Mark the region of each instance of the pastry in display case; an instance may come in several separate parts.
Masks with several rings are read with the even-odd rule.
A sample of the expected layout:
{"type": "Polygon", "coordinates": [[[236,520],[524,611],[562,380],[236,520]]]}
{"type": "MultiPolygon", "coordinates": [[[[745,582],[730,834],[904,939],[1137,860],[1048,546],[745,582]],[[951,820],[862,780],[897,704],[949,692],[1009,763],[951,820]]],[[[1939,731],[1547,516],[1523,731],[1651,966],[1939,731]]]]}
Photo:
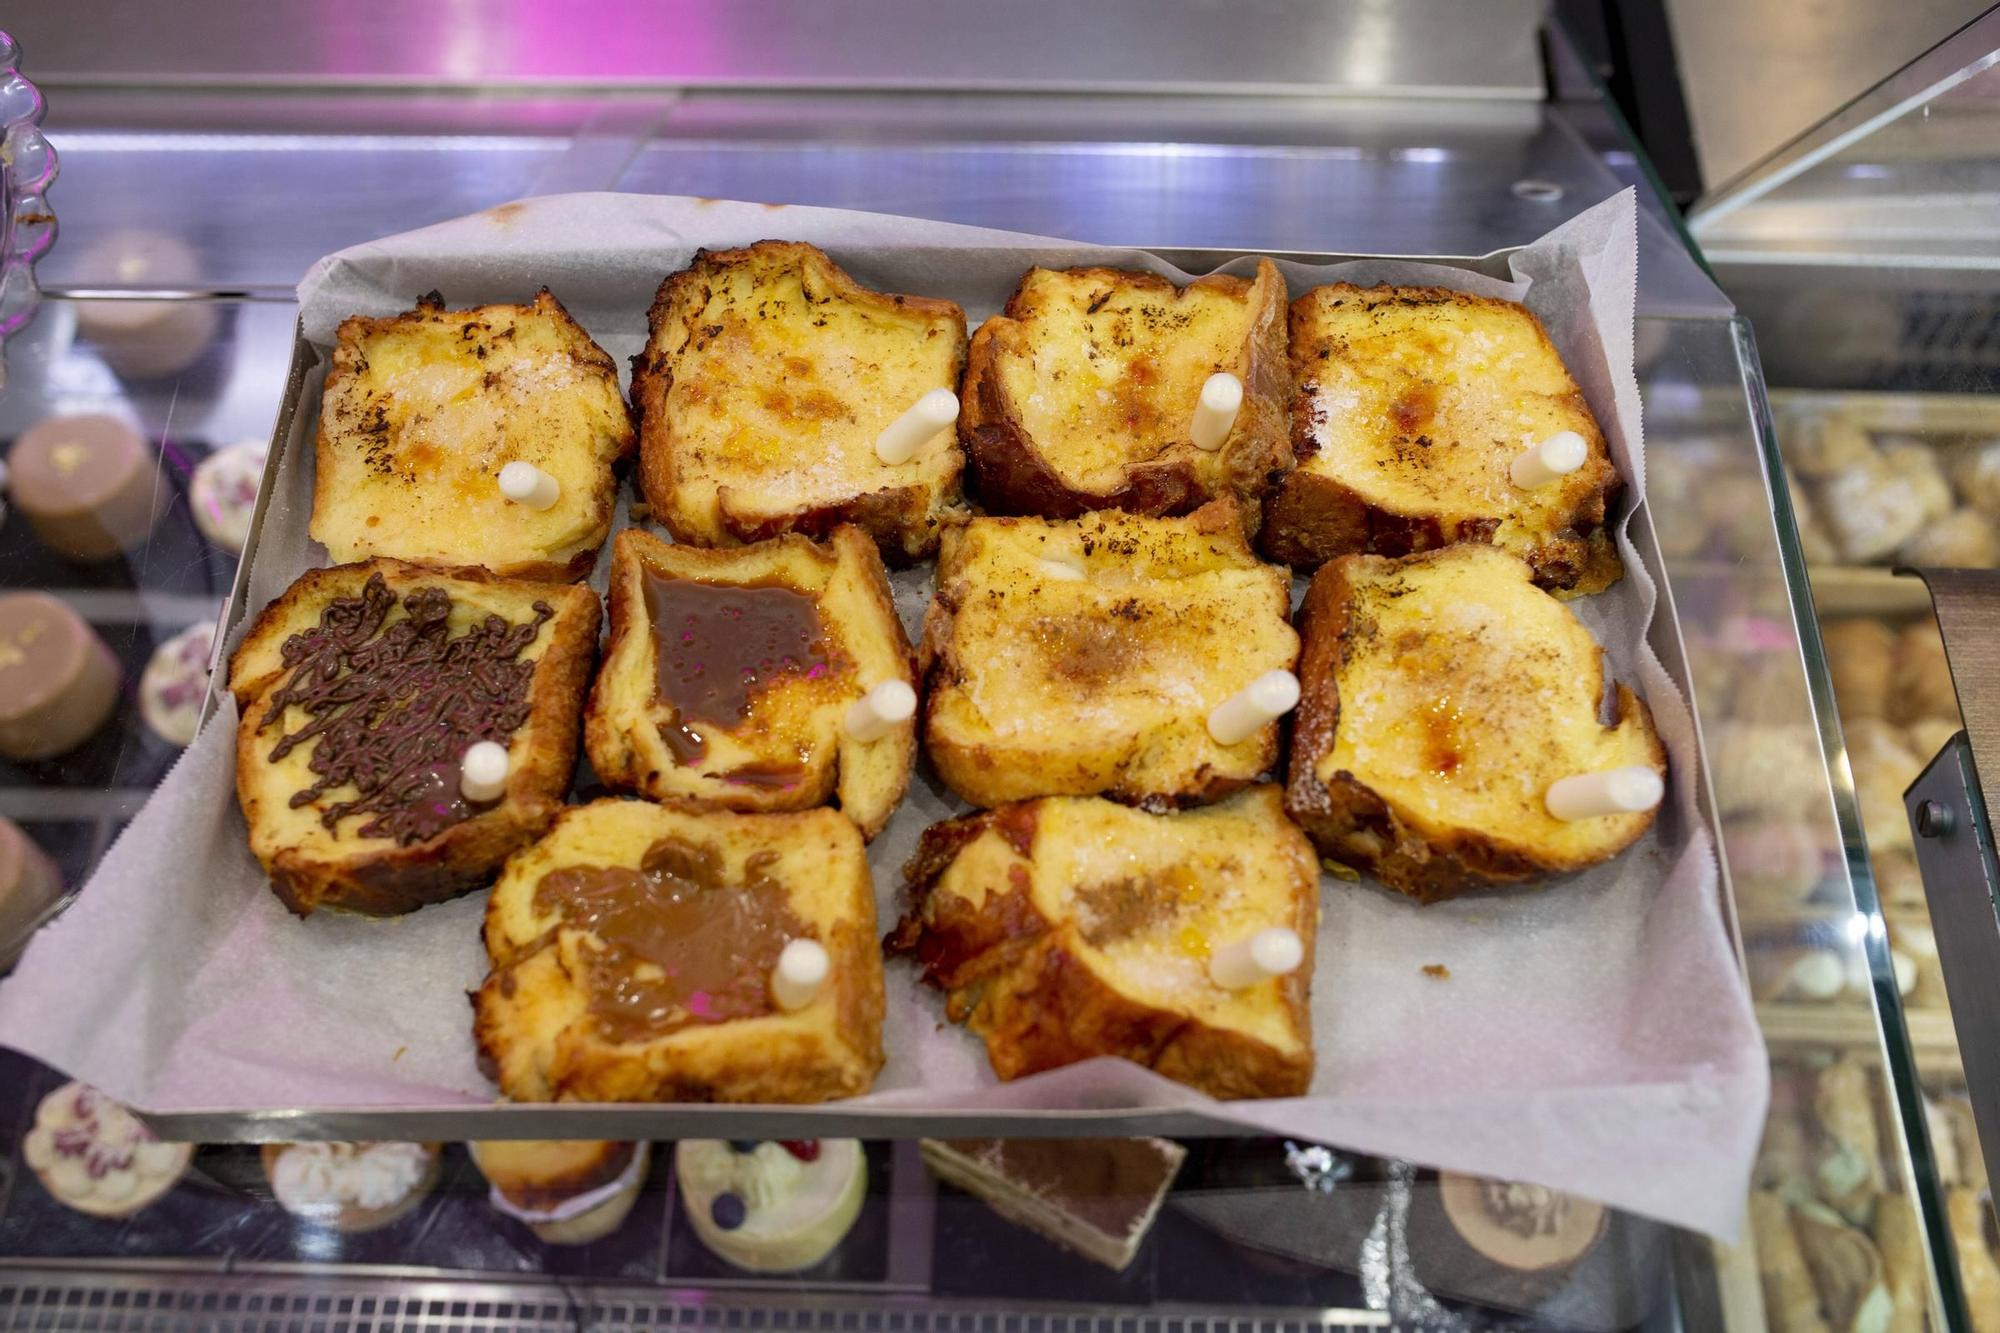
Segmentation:
{"type": "Polygon", "coordinates": [[[862,1143],[852,1139],[802,1140],[686,1140],[675,1146],[675,1165],[684,1215],[704,1246],[736,1268],[757,1273],[786,1273],[810,1268],[824,1261],[854,1227],[868,1193],[868,1164],[862,1143]]]}
{"type": "Polygon", "coordinates": [[[1129,1268],[1151,1229],[1187,1153],[1179,1144],[1159,1138],[1087,1139],[923,1139],[923,1162],[941,1180],[980,1198],[999,1215],[1105,1267],[1121,1271],[1129,1268]]]}
{"type": "Polygon", "coordinates": [[[20,1156],[49,1195],[64,1207],[99,1218],[116,1219],[132,1216],[171,1191],[187,1170],[194,1150],[191,1144],[162,1142],[124,1107],[84,1084],[71,1082],[43,1096],[35,1111],[34,1121],[21,1140],[20,1156]]]}
{"type": "Polygon", "coordinates": [[[63,600],[42,592],[0,593],[0,754],[15,760],[47,760],[76,749],[106,725],[119,703],[122,673],[117,659],[97,631],[63,600]]]}
{"type": "Polygon", "coordinates": [[[494,1140],[467,1144],[474,1162],[489,1183],[493,1210],[523,1224],[546,1245],[585,1246],[616,1231],[629,1217],[645,1183],[651,1159],[651,1145],[645,1142],[494,1140]]]}
{"type": "Polygon", "coordinates": [[[48,417],[18,436],[6,456],[9,496],[43,544],[67,560],[82,562],[108,561],[143,546],[162,516],[166,493],[158,483],[158,452],[126,419],[109,414],[93,413],[48,417]]]}
{"type": "Polygon", "coordinates": [[[347,1233],[363,1233],[388,1228],[415,1209],[438,1183],[441,1145],[410,1142],[311,1142],[264,1145],[261,1151],[263,1168],[276,1201],[289,1213],[303,1221],[347,1233]]]}

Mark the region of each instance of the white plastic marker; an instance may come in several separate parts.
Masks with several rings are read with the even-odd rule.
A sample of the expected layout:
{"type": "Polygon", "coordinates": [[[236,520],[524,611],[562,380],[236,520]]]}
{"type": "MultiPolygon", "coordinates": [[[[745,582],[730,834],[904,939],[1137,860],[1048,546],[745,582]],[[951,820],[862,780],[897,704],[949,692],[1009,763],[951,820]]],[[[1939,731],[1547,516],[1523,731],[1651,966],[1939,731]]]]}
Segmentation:
{"type": "Polygon", "coordinates": [[[1208,966],[1209,975],[1217,985],[1229,990],[1242,990],[1298,970],[1305,954],[1299,934],[1289,928],[1275,927],[1265,929],[1223,947],[1212,954],[1208,966]]]}
{"type": "Polygon", "coordinates": [[[875,442],[875,450],[882,463],[898,465],[909,461],[926,442],[957,420],[960,408],[956,395],[950,389],[938,388],[926,393],[881,431],[875,442]]]}
{"type": "Polygon", "coordinates": [[[1038,564],[1045,577],[1058,581],[1084,581],[1087,576],[1085,570],[1078,564],[1062,559],[1040,558],[1038,564]]]}
{"type": "Polygon", "coordinates": [[[1293,709],[1300,699],[1300,686],[1297,678],[1291,671],[1279,669],[1266,672],[1210,712],[1206,724],[1211,737],[1217,744],[1234,745],[1248,738],[1262,727],[1293,709]]]}
{"type": "Polygon", "coordinates": [[[816,941],[801,938],[787,942],[771,974],[771,995],[780,1009],[792,1013],[813,1003],[830,972],[830,957],[826,949],[816,941]]]}
{"type": "Polygon", "coordinates": [[[852,704],[844,716],[844,730],[853,740],[871,742],[885,736],[898,725],[914,716],[917,701],[914,688],[902,680],[889,680],[875,686],[852,704]]]}
{"type": "Polygon", "coordinates": [[[503,797],[511,766],[509,753],[505,747],[493,741],[479,741],[468,747],[461,759],[460,791],[467,802],[482,803],[495,801],[503,797]]]}
{"type": "Polygon", "coordinates": [[[1663,798],[1664,786],[1661,776],[1648,766],[1635,766],[1575,775],[1561,779],[1550,785],[1544,797],[1549,814],[1560,820],[1573,821],[1603,816],[1639,813],[1657,808],[1663,798]]]}
{"type": "Polygon", "coordinates": [[[1243,400],[1243,384],[1234,374],[1218,371],[1207,378],[1201,391],[1191,425],[1191,439],[1197,448],[1211,453],[1221,447],[1235,421],[1243,400]]]}
{"type": "Polygon", "coordinates": [[[1588,460],[1588,443],[1576,432],[1564,430],[1529,448],[1515,458],[1511,466],[1511,478],[1515,486],[1524,489],[1535,489],[1576,471],[1588,460]]]}
{"type": "Polygon", "coordinates": [[[539,511],[551,508],[560,500],[561,486],[555,477],[532,464],[518,461],[505,464],[499,473],[498,488],[507,499],[539,511]]]}

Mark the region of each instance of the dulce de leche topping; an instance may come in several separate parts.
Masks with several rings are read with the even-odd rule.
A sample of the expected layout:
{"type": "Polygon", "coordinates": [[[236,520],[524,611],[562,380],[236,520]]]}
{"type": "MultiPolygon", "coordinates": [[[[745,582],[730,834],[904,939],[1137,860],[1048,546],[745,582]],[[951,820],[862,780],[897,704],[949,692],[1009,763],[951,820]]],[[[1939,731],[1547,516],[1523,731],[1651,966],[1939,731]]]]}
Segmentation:
{"type": "Polygon", "coordinates": [[[554,613],[546,603],[536,602],[534,620],[517,624],[492,614],[454,638],[450,630],[451,598],[438,587],[420,587],[401,599],[407,618],[383,627],[398,601],[377,573],[356,597],[336,598],[326,606],[316,627],[287,638],[280,655],[294,674],[273,696],[260,727],[279,723],[288,707],[298,707],[311,718],[300,730],[282,736],[268,756],[275,764],[300,745],[313,745],[307,765],[317,780],[289,800],[294,808],[311,804],[328,792],[352,785],[356,798],[327,804],[320,820],[329,831],[350,815],[374,814],[359,830],[362,837],[391,837],[405,846],[425,840],[478,811],[459,793],[460,761],[466,749],[481,740],[504,744],[530,717],[529,691],[536,664],[516,660],[554,613]]]}
{"type": "Polygon", "coordinates": [[[675,709],[675,721],[662,729],[663,740],[680,764],[700,762],[707,746],[695,723],[731,730],[750,716],[757,694],[783,677],[825,678],[835,667],[815,597],[790,587],[775,585],[721,585],[665,576],[645,568],[642,577],[649,622],[654,636],[658,699],[675,709]]]}
{"type": "Polygon", "coordinates": [[[538,912],[559,911],[566,925],[596,935],[601,948],[585,950],[590,1009],[606,1039],[621,1043],[655,1038],[692,1025],[760,1016],[770,1012],[769,978],[786,943],[811,933],[791,909],[785,887],[768,873],[778,854],[766,849],[749,857],[740,882],[731,881],[715,849],[668,836],[649,846],[638,869],[621,866],[579,866],[551,872],[537,886],[533,902],[538,912]]]}

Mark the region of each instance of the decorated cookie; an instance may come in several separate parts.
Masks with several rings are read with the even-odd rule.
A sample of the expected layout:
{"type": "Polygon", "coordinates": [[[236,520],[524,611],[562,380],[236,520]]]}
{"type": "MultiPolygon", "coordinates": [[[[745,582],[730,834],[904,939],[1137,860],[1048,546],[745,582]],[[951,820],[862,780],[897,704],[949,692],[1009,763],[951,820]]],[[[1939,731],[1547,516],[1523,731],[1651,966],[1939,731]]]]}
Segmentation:
{"type": "Polygon", "coordinates": [[[262,1151],[263,1167],[278,1202],[292,1215],[351,1234],[386,1227],[410,1211],[435,1185],[439,1171],[440,1151],[436,1144],[401,1142],[266,1144],[262,1151]]]}
{"type": "Polygon", "coordinates": [[[148,727],[164,740],[182,747],[194,740],[208,686],[215,625],[202,621],[179,632],[155,648],[140,681],[141,712],[148,727]]]}
{"type": "Polygon", "coordinates": [[[185,1172],[193,1154],[193,1144],[159,1142],[150,1130],[125,1108],[83,1083],[68,1083],[45,1097],[37,1108],[36,1121],[23,1142],[23,1156],[46,1190],[65,1207],[96,1217],[115,1218],[133,1215],[168,1192],[185,1172]]]}
{"type": "Polygon", "coordinates": [[[809,1268],[827,1256],[854,1225],[867,1192],[865,1155],[857,1139],[795,1141],[693,1140],[680,1142],[675,1152],[681,1200],[696,1234],[713,1253],[739,1268],[759,1272],[786,1272],[809,1268]]]}
{"type": "Polygon", "coordinates": [[[206,537],[218,546],[240,555],[247,541],[256,502],[266,465],[267,445],[253,441],[228,446],[211,453],[196,466],[191,485],[191,502],[196,522],[206,537]]]}

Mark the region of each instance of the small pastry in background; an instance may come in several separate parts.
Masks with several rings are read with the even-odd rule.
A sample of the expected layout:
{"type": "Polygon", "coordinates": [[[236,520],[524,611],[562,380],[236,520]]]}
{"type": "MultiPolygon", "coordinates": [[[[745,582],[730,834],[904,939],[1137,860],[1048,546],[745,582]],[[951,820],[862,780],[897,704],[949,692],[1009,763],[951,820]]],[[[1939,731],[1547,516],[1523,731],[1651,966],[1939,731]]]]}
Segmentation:
{"type": "Polygon", "coordinates": [[[64,886],[57,868],[17,824],[0,815],[0,975],[9,970],[17,960],[36,926],[62,896],[64,886]]]}
{"type": "Polygon", "coordinates": [[[1925,1126],[1929,1142],[1932,1170],[1939,1184],[1949,1187],[1968,1183],[1962,1159],[1958,1150],[1956,1125],[1952,1116],[1936,1098],[1926,1093],[1923,1098],[1925,1126]]]}
{"type": "Polygon", "coordinates": [[[1813,1114],[1819,1133],[1819,1151],[1813,1181],[1819,1197],[1856,1225],[1866,1225],[1876,1197],[1884,1188],[1879,1132],[1868,1068],[1851,1056],[1841,1056],[1819,1072],[1814,1089],[1813,1114]]]}
{"type": "Polygon", "coordinates": [[[1574,1264],[1604,1236],[1606,1212],[1602,1204],[1539,1186],[1443,1172],[1439,1181],[1440,1197],[1447,1217],[1467,1244],[1494,1263],[1523,1272],[1541,1272],[1574,1264]]]}
{"type": "Polygon", "coordinates": [[[100,1218],[127,1218],[168,1193],[185,1173],[195,1148],[192,1144],[160,1142],[130,1111],[87,1085],[71,1082],[60,1087],[39,1102],[34,1125],[22,1142],[23,1158],[51,1196],[67,1208],[100,1218]]]}
{"type": "MultiPolygon", "coordinates": [[[[115,373],[127,379],[158,379],[179,373],[197,362],[212,342],[220,322],[215,304],[200,300],[77,300],[78,329],[115,373]]],[[[110,233],[83,250],[72,262],[90,287],[198,290],[203,284],[201,264],[192,248],[165,232],[124,229],[110,233]]]]}
{"type": "Polygon", "coordinates": [[[1732,720],[1720,724],[1712,730],[1715,761],[1710,770],[1716,781],[1716,796],[1723,815],[1754,813],[1767,816],[1801,816],[1823,809],[1826,796],[1824,769],[1815,732],[1805,723],[1768,723],[1732,720]]]}
{"type": "Polygon", "coordinates": [[[1906,436],[1894,437],[1884,436],[1877,440],[1878,451],[1889,473],[1911,488],[1917,497],[1927,523],[1942,518],[1953,509],[1955,501],[1951,486],[1942,468],[1938,452],[1923,440],[1906,436]]]}
{"type": "Polygon", "coordinates": [[[490,1185],[490,1203],[495,1210],[524,1223],[544,1244],[585,1245],[614,1232],[628,1216],[644,1182],[650,1157],[649,1144],[642,1142],[516,1140],[471,1142],[466,1147],[490,1185]]]}
{"type": "Polygon", "coordinates": [[[215,624],[204,621],[187,627],[155,648],[139,681],[142,718],[153,732],[173,745],[186,746],[195,738],[202,706],[208,690],[215,624]]]}
{"type": "Polygon", "coordinates": [[[1789,423],[1782,436],[1784,459],[1803,476],[1816,479],[1829,476],[1843,469],[1866,463],[1876,455],[1875,446],[1867,430],[1853,418],[1834,413],[1815,418],[1798,418],[1789,423]]]}
{"type": "Polygon", "coordinates": [[[1806,820],[1790,815],[1753,815],[1731,818],[1723,828],[1737,900],[1747,912],[1779,912],[1810,900],[1824,877],[1827,851],[1822,831],[1806,820]]]}
{"type": "Polygon", "coordinates": [[[1923,770],[1925,760],[1910,752],[1901,729],[1878,719],[1861,719],[1846,726],[1847,745],[1863,827],[1871,852],[1908,851],[1913,844],[1903,793],[1923,770]]]}
{"type": "Polygon", "coordinates": [[[1750,558],[1775,546],[1772,501],[1761,475],[1755,472],[1718,471],[1709,478],[1698,503],[1707,520],[1711,536],[1711,554],[1722,557],[1750,558]]]}
{"type": "Polygon", "coordinates": [[[165,508],[171,491],[158,483],[158,456],[152,445],[120,418],[99,414],[48,417],[28,429],[15,442],[8,457],[10,496],[45,546],[67,559],[86,562],[110,559],[144,544],[165,508]]]}
{"type": "Polygon", "coordinates": [[[1882,621],[1871,618],[1851,618],[1827,622],[1822,629],[1823,645],[1840,715],[1844,721],[1885,716],[1896,660],[1897,639],[1895,631],[1882,621]]]}
{"type": "Polygon", "coordinates": [[[1908,722],[1924,716],[1959,720],[1958,700],[1941,634],[1934,620],[1926,618],[1905,626],[1897,637],[1894,674],[1888,714],[1892,721],[1908,722]]]}
{"type": "Polygon", "coordinates": [[[1795,949],[1759,948],[1748,955],[1749,972],[1754,998],[1760,1001],[1787,1001],[1822,1003],[1836,999],[1847,989],[1848,969],[1840,954],[1833,949],[1809,947],[1795,949]]]}
{"type": "Polygon", "coordinates": [[[1947,470],[1960,498],[1967,504],[1993,517],[2000,517],[2000,438],[1971,443],[1949,451],[1947,470]]]}
{"type": "MultiPolygon", "coordinates": [[[[1926,914],[1888,913],[1885,918],[1894,958],[1908,961],[1909,985],[1901,988],[1907,1005],[1916,1009],[1946,1007],[1947,997],[1934,932],[1926,914]]],[[[1898,963],[1899,988],[1903,981],[1903,965],[1898,963]]]]}
{"type": "Polygon", "coordinates": [[[921,1139],[919,1147],[926,1165],[939,1178],[978,1197],[1002,1217],[1117,1272],[1129,1268],[1152,1225],[1186,1153],[1178,1144],[1159,1138],[1122,1139],[921,1139]]]}
{"type": "Polygon", "coordinates": [[[1813,1278],[1822,1309],[1833,1329],[1843,1333],[1870,1333],[1887,1328],[1893,1311],[1882,1255],[1866,1233],[1845,1223],[1828,1208],[1808,1202],[1793,1207],[1792,1221],[1801,1254],[1813,1278]]]}
{"type": "Polygon", "coordinates": [[[1972,1328],[1978,1333],[1993,1333],[2000,1328],[2000,1267],[1987,1240],[1987,1224],[1991,1206],[1982,1191],[1961,1187],[1947,1191],[1946,1210],[1955,1253],[1959,1282],[1972,1328]]]}
{"type": "Polygon", "coordinates": [[[867,1193],[867,1159],[858,1139],[793,1141],[684,1140],[677,1145],[675,1161],[683,1209],[697,1236],[712,1253],[737,1267],[754,1272],[795,1272],[817,1264],[839,1244],[857,1220],[867,1193]]]}
{"type": "Polygon", "coordinates": [[[1898,563],[1929,567],[1986,569],[2000,562],[2000,534],[1991,515],[1969,507],[1955,509],[1932,521],[1902,545],[1897,554],[1898,563]]]}
{"type": "Polygon", "coordinates": [[[1754,1169],[1753,1184],[1757,1189],[1802,1190],[1812,1171],[1813,1145],[1810,1138],[1812,1077],[1791,1065],[1774,1064],[1771,1076],[1770,1104],[1754,1169]]]}
{"type": "Polygon", "coordinates": [[[1870,863],[1877,884],[1878,898],[1884,910],[1928,914],[1927,897],[1912,852],[1879,850],[1871,848],[1870,863]]]}
{"type": "Polygon", "coordinates": [[[83,744],[106,722],[118,700],[121,672],[116,659],[99,635],[67,604],[42,592],[0,594],[0,754],[18,760],[40,760],[60,755],[83,744]]]}
{"type": "Polygon", "coordinates": [[[1783,1198],[1771,1190],[1759,1189],[1750,1195],[1749,1214],[1766,1306],[1765,1315],[1775,1333],[1829,1333],[1828,1326],[1820,1311],[1818,1294],[1792,1224],[1791,1208],[1783,1198]]]}
{"type": "Polygon", "coordinates": [[[1709,529],[1700,501],[1707,470],[1701,461],[1682,449],[1667,448],[1650,451],[1647,460],[1647,495],[1655,501],[1656,516],[1655,529],[1662,554],[1669,560],[1685,560],[1699,555],[1707,544],[1709,529]]]}
{"type": "Polygon", "coordinates": [[[1835,471],[1822,480],[1818,496],[1820,512],[1843,557],[1848,563],[1867,564],[1882,562],[1923,528],[1932,516],[1927,506],[1932,495],[1924,482],[1902,477],[1879,455],[1835,471]]]}
{"type": "Polygon", "coordinates": [[[1962,1094],[1939,1097],[1937,1104],[1940,1114],[1953,1128],[1953,1142],[1961,1162],[1966,1184],[1981,1189],[1986,1187],[1988,1178],[1976,1121],[1969,1101],[1962,1094]]]}
{"type": "Polygon", "coordinates": [[[226,446],[209,454],[195,467],[190,489],[190,500],[196,523],[205,536],[217,546],[240,555],[247,542],[258,495],[266,466],[268,445],[255,441],[226,446]]]}
{"type": "Polygon", "coordinates": [[[261,1152],[264,1171],[280,1206],[302,1220],[348,1233],[369,1232],[388,1226],[411,1211],[434,1186],[439,1174],[441,1152],[437,1144],[401,1142],[263,1144],[261,1152]]]}

